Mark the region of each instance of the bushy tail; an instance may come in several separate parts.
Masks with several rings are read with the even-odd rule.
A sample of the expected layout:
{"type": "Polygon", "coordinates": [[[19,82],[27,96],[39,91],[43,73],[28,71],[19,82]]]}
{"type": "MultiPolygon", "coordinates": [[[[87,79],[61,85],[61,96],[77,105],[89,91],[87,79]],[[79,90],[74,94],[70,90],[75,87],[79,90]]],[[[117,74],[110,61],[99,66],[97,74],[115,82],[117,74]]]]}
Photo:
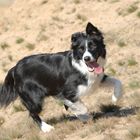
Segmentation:
{"type": "Polygon", "coordinates": [[[0,107],[5,107],[7,106],[18,97],[18,95],[15,90],[14,81],[14,67],[11,69],[10,69],[5,79],[4,83],[1,88],[0,91],[0,107]]]}

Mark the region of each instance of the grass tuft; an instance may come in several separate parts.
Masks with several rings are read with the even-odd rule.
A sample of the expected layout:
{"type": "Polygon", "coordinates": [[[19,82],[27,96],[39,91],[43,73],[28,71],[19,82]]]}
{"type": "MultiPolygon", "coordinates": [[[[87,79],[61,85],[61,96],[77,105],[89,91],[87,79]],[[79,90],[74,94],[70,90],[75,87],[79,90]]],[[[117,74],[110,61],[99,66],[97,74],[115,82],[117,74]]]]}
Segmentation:
{"type": "Polygon", "coordinates": [[[137,17],[140,18],[140,10],[137,14],[137,17]]]}
{"type": "Polygon", "coordinates": [[[12,55],[9,54],[8,57],[9,60],[12,61],[13,61],[13,59],[12,55]]]}
{"type": "Polygon", "coordinates": [[[133,66],[137,65],[137,62],[134,57],[130,57],[132,58],[128,59],[128,66],[133,66]]]}
{"type": "Polygon", "coordinates": [[[113,76],[116,75],[116,70],[113,68],[109,68],[109,74],[113,76]]]}
{"type": "Polygon", "coordinates": [[[14,112],[16,112],[25,111],[24,107],[21,105],[13,105],[14,112]]]}
{"type": "Polygon", "coordinates": [[[80,2],[80,0],[74,0],[75,5],[76,4],[79,4],[80,2]]]}
{"type": "Polygon", "coordinates": [[[4,50],[10,47],[8,43],[4,42],[2,44],[1,42],[0,48],[2,48],[4,50]]]}
{"type": "Polygon", "coordinates": [[[119,48],[120,47],[122,47],[126,46],[126,43],[124,41],[120,40],[118,43],[119,48]]]}
{"type": "Polygon", "coordinates": [[[17,38],[16,43],[19,44],[23,43],[24,41],[24,39],[22,38],[17,38]]]}
{"type": "Polygon", "coordinates": [[[41,3],[41,5],[43,5],[47,3],[49,1],[47,0],[43,0],[41,3]]]}
{"type": "Polygon", "coordinates": [[[131,89],[135,89],[140,88],[140,81],[133,80],[135,81],[131,81],[129,84],[129,86],[131,89]]]}
{"type": "Polygon", "coordinates": [[[84,22],[87,20],[87,17],[83,15],[79,14],[77,14],[77,19],[78,19],[84,22]]]}
{"type": "Polygon", "coordinates": [[[125,64],[125,62],[121,60],[119,61],[118,62],[119,67],[120,66],[124,66],[125,64]]]}
{"type": "Polygon", "coordinates": [[[27,43],[25,47],[29,50],[31,51],[31,50],[35,49],[35,45],[31,43],[27,43]]]}
{"type": "Polygon", "coordinates": [[[0,116],[0,127],[5,121],[5,119],[4,118],[0,116]]]}
{"type": "Polygon", "coordinates": [[[121,1],[119,0],[111,0],[110,4],[111,3],[115,3],[121,1]]]}
{"type": "Polygon", "coordinates": [[[128,7],[127,11],[128,13],[132,13],[136,11],[138,8],[138,6],[134,5],[130,5],[132,6],[128,7]]]}

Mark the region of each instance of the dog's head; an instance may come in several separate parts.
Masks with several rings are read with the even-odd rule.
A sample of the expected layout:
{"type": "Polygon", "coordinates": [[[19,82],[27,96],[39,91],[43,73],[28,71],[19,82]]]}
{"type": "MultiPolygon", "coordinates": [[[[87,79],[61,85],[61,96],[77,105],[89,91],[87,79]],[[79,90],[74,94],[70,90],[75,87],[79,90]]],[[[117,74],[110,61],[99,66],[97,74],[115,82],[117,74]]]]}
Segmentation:
{"type": "Polygon", "coordinates": [[[90,23],[88,23],[86,27],[86,32],[79,32],[72,34],[71,40],[72,44],[71,43],[71,48],[73,51],[73,56],[75,60],[82,60],[87,66],[89,70],[89,71],[93,71],[96,66],[97,68],[98,64],[98,60],[100,57],[105,59],[106,55],[106,52],[104,43],[102,33],[98,30],[99,29],[90,23]]]}

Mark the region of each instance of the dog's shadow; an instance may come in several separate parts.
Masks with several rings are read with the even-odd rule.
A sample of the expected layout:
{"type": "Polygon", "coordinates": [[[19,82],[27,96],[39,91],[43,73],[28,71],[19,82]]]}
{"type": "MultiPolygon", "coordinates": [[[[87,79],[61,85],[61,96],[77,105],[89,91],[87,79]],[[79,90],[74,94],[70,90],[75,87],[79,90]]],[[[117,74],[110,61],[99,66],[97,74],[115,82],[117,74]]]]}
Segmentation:
{"type": "MultiPolygon", "coordinates": [[[[111,105],[101,105],[100,107],[100,111],[98,112],[91,112],[90,115],[92,116],[93,120],[94,121],[95,121],[101,118],[117,117],[126,117],[130,115],[136,115],[137,111],[140,111],[140,107],[127,107],[121,108],[120,106],[109,104],[111,105]]],[[[59,117],[54,117],[50,119],[47,119],[46,122],[52,124],[52,125],[56,125],[56,124],[69,121],[73,121],[78,120],[75,116],[63,115],[59,117]]]]}

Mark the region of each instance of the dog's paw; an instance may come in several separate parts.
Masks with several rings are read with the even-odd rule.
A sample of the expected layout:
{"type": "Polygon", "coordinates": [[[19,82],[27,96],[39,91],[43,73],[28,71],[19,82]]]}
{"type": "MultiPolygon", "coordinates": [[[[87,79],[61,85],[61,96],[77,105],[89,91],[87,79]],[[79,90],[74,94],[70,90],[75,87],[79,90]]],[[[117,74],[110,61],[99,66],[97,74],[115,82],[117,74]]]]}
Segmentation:
{"type": "Polygon", "coordinates": [[[115,104],[116,104],[118,100],[117,97],[116,98],[113,94],[112,99],[112,103],[115,104]]]}
{"type": "Polygon", "coordinates": [[[52,130],[54,130],[54,127],[50,125],[46,124],[48,123],[42,122],[41,125],[41,129],[44,133],[49,132],[52,130]]]}

